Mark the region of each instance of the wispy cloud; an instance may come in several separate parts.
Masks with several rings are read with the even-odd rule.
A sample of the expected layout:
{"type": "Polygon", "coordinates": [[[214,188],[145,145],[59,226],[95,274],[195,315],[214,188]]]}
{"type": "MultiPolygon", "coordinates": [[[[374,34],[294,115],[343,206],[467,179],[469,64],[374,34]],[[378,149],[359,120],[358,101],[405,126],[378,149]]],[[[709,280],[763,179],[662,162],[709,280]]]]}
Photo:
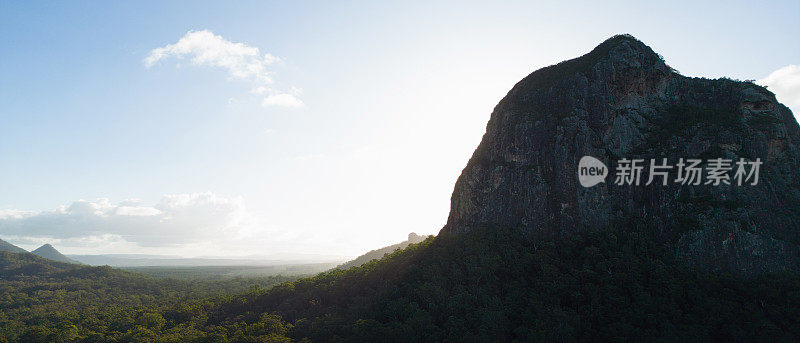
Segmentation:
{"type": "Polygon", "coordinates": [[[240,198],[224,198],[211,193],[165,195],[156,205],[143,205],[134,200],[127,200],[114,204],[104,198],[91,201],[80,200],[54,210],[37,212],[13,210],[0,211],[0,231],[5,235],[18,237],[34,241],[42,241],[50,239],[69,240],[74,242],[91,241],[101,238],[112,238],[143,246],[171,246],[212,241],[220,237],[234,238],[242,234],[253,230],[250,216],[245,209],[243,202],[240,198]]]}
{"type": "Polygon", "coordinates": [[[796,118],[800,119],[800,66],[796,65],[788,65],[773,72],[765,78],[756,81],[757,84],[767,86],[769,90],[775,93],[777,99],[782,103],[791,108],[796,118]]]}
{"type": "Polygon", "coordinates": [[[162,60],[172,57],[179,59],[188,58],[193,65],[220,68],[225,70],[231,79],[241,80],[250,82],[254,85],[251,93],[263,96],[262,104],[266,106],[302,107],[303,103],[294,91],[282,92],[267,85],[273,84],[273,74],[268,68],[281,59],[268,53],[262,53],[259,48],[242,43],[232,42],[208,30],[190,31],[175,43],[151,50],[143,62],[148,69],[162,60]]]}

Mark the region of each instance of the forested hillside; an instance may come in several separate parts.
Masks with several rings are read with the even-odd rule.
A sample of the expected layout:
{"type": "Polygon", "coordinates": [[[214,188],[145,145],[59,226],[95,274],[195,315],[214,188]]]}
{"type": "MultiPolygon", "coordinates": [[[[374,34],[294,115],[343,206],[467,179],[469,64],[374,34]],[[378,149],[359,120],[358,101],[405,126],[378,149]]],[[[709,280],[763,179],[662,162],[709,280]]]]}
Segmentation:
{"type": "Polygon", "coordinates": [[[166,341],[181,342],[206,337],[206,334],[192,327],[191,321],[203,322],[203,310],[216,297],[222,294],[233,294],[260,287],[267,287],[290,279],[282,276],[244,279],[234,278],[224,280],[191,282],[168,279],[156,279],[107,267],[89,267],[46,260],[31,254],[0,252],[0,342],[95,342],[166,341]]]}
{"type": "Polygon", "coordinates": [[[283,279],[235,280],[193,283],[151,278],[106,267],[85,267],[46,261],[30,255],[0,253],[1,277],[0,285],[0,341],[46,342],[63,341],[265,342],[309,339],[313,341],[480,341],[509,340],[588,341],[674,339],[728,341],[793,341],[800,336],[800,277],[793,273],[774,273],[751,279],[686,268],[665,255],[666,248],[655,243],[644,228],[624,222],[620,227],[575,236],[569,239],[540,237],[512,239],[518,232],[513,229],[480,228],[465,239],[448,235],[430,239],[359,267],[329,272],[268,288],[283,279]]]}
{"type": "Polygon", "coordinates": [[[0,251],[5,251],[23,253],[27,252],[27,251],[12,244],[0,239],[0,251]]]}
{"type": "Polygon", "coordinates": [[[408,239],[402,242],[378,249],[372,250],[358,257],[337,267],[340,269],[348,269],[353,267],[360,266],[373,260],[380,259],[386,255],[405,248],[411,244],[415,244],[421,242],[431,236],[420,236],[413,232],[408,235],[408,239]]]}
{"type": "Polygon", "coordinates": [[[238,321],[255,322],[261,313],[277,313],[294,326],[289,335],[296,339],[309,338],[313,341],[446,341],[459,342],[512,341],[632,341],[669,340],[745,342],[776,340],[789,342],[800,338],[800,277],[795,273],[776,273],[750,279],[684,267],[665,254],[666,247],[655,244],[645,228],[622,222],[619,227],[578,235],[568,239],[536,237],[520,240],[516,229],[481,228],[465,239],[446,235],[431,239],[376,261],[344,271],[337,270],[270,289],[255,291],[221,304],[210,311],[211,325],[230,325],[238,321]]]}

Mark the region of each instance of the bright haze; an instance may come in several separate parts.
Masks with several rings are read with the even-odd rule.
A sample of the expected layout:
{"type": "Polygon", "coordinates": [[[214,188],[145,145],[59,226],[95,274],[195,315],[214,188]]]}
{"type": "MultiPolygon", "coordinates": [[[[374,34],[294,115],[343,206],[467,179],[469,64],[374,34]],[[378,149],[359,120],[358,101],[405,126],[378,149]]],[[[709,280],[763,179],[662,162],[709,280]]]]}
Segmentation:
{"type": "Polygon", "coordinates": [[[188,256],[228,256],[312,254],[331,256],[352,256],[404,240],[409,232],[435,235],[446,221],[453,184],[482,136],[492,108],[518,80],[539,68],[581,55],[614,34],[629,33],[648,44],[684,75],[756,80],[778,94],[778,99],[800,113],[800,3],[790,0],[765,7],[753,2],[709,4],[697,1],[656,3],[538,2],[504,4],[451,2],[238,2],[234,4],[194,2],[110,2],[30,3],[4,3],[0,22],[0,238],[29,249],[48,242],[67,254],[155,254],[188,256]]]}

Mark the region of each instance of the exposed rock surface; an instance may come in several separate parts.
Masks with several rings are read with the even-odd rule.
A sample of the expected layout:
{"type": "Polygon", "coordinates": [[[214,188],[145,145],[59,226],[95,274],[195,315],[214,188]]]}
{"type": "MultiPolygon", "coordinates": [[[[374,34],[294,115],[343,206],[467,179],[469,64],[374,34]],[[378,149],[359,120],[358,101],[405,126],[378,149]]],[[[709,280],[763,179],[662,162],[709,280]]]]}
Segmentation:
{"type": "Polygon", "coordinates": [[[750,82],[683,77],[668,66],[652,49],[629,35],[612,37],[584,56],[538,70],[520,81],[494,109],[485,135],[456,183],[451,202],[451,213],[442,234],[461,234],[481,225],[518,227],[523,234],[537,231],[555,235],[568,235],[579,230],[598,230],[613,225],[636,225],[645,227],[666,244],[674,256],[685,264],[746,275],[783,269],[800,270],[800,128],[789,109],[777,102],[772,92],[750,82]],[[657,183],[645,187],[650,160],[667,157],[672,166],[681,158],[762,160],[758,185],[683,185],[674,182],[676,170],[672,169],[667,187],[657,183]],[[577,163],[586,154],[604,161],[611,171],[605,183],[586,189],[577,182],[577,163]],[[620,159],[646,159],[640,186],[614,184],[614,172],[620,159]]]}

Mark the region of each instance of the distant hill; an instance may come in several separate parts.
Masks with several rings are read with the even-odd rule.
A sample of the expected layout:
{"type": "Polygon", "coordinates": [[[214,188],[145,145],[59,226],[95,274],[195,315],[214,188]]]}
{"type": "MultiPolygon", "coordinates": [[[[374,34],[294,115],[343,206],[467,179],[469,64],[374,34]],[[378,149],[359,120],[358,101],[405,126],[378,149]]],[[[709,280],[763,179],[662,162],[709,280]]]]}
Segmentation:
{"type": "Polygon", "coordinates": [[[55,249],[51,244],[45,244],[30,253],[32,253],[43,258],[59,262],[67,263],[80,264],[80,262],[76,261],[65,256],[55,249]]]}
{"type": "Polygon", "coordinates": [[[0,251],[5,251],[17,253],[27,253],[27,251],[23,249],[5,241],[1,239],[0,240],[0,251]]]}
{"type": "Polygon", "coordinates": [[[347,269],[362,265],[373,260],[382,258],[387,254],[393,253],[397,250],[405,248],[411,244],[419,243],[432,236],[429,235],[422,236],[412,232],[408,236],[408,240],[399,243],[375,250],[370,251],[365,254],[360,256],[353,260],[336,267],[340,269],[347,269]]]}
{"type": "Polygon", "coordinates": [[[63,277],[66,272],[74,271],[82,266],[68,263],[58,262],[40,257],[29,253],[22,254],[5,251],[0,251],[0,281],[4,281],[23,280],[32,278],[41,279],[48,279],[56,276],[63,277]]]}

